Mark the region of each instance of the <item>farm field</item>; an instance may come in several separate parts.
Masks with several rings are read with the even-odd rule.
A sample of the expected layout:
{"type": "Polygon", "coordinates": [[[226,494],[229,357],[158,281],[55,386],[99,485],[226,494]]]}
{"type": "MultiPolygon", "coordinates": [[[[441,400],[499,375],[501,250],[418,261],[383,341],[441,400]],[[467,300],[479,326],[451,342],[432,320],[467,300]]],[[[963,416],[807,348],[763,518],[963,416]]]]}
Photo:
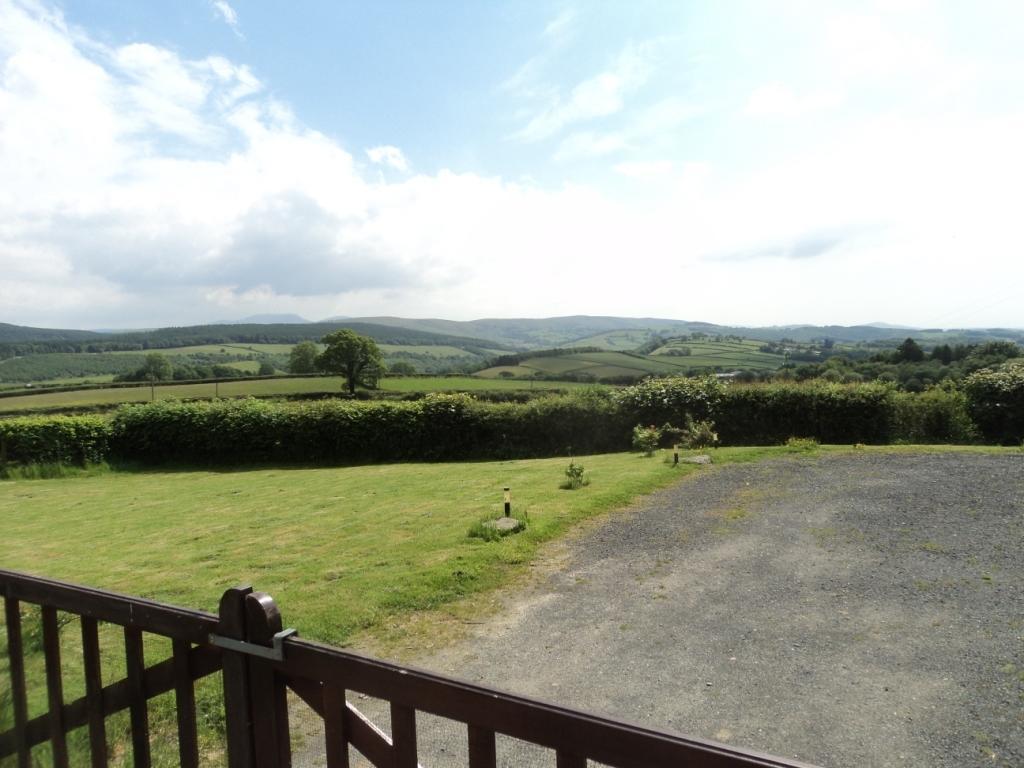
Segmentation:
{"type": "Polygon", "coordinates": [[[654,351],[653,356],[669,357],[691,367],[713,367],[755,369],[775,369],[781,367],[785,361],[782,355],[761,352],[759,348],[764,343],[753,340],[745,339],[741,341],[729,340],[722,341],[706,340],[674,340],[654,351]],[[690,349],[690,355],[678,356],[672,353],[683,348],[690,349]]]}
{"type": "Polygon", "coordinates": [[[598,334],[577,340],[564,346],[571,347],[583,347],[588,346],[599,347],[613,351],[630,351],[648,342],[652,335],[651,331],[639,329],[641,330],[619,330],[598,334]]]}
{"type": "MultiPolygon", "coordinates": [[[[260,379],[251,381],[227,381],[218,383],[170,384],[151,388],[147,386],[83,390],[67,392],[45,392],[0,398],[0,414],[34,410],[100,406],[165,399],[199,399],[219,397],[265,396],[325,393],[342,391],[344,381],[339,377],[304,377],[292,378],[260,379]]],[[[564,389],[583,385],[566,382],[530,382],[496,379],[465,377],[394,377],[381,380],[380,389],[398,392],[508,390],[537,388],[542,389],[564,389]]]]}
{"type": "Polygon", "coordinates": [[[685,372],[690,365],[685,358],[666,357],[662,359],[628,354],[621,351],[570,353],[564,355],[531,357],[524,359],[516,366],[503,366],[488,368],[476,374],[485,378],[498,378],[504,370],[516,376],[529,377],[538,374],[553,376],[588,374],[597,378],[619,376],[641,376],[649,374],[668,374],[685,372]]]}

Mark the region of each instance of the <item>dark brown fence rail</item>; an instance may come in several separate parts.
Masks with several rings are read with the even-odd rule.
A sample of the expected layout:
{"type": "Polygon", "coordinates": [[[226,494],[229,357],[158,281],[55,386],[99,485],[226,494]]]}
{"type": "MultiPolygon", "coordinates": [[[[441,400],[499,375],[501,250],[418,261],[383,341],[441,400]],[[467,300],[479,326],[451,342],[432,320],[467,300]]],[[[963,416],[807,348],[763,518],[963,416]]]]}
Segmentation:
{"type": "Polygon", "coordinates": [[[222,671],[229,768],[286,768],[292,764],[286,690],[290,689],[324,720],[326,768],[348,768],[350,744],[377,768],[417,768],[417,713],[436,715],[465,724],[469,768],[496,768],[496,734],[504,734],[554,751],[558,768],[585,768],[588,760],[623,768],[682,766],[697,768],[798,768],[802,764],[696,739],[670,734],[384,662],[301,639],[283,628],[280,614],[272,598],[247,587],[229,589],[221,599],[218,616],[0,569],[0,592],[4,596],[13,727],[0,734],[0,760],[14,756],[18,768],[29,768],[32,747],[49,741],[54,768],[69,766],[66,733],[87,725],[92,768],[108,765],[107,716],[127,709],[130,715],[133,760],[136,768],[150,766],[148,700],[173,690],[176,707],[180,766],[191,768],[199,764],[194,682],[212,673],[222,671]],[[28,718],[21,604],[40,605],[48,712],[28,718]],[[80,617],[86,695],[71,702],[64,702],[58,612],[80,617]],[[126,677],[112,684],[102,685],[98,627],[99,621],[123,627],[126,677]],[[390,704],[391,737],[384,735],[346,699],[349,691],[386,700],[390,704]],[[143,653],[144,632],[172,639],[171,658],[146,668],[143,653]]]}

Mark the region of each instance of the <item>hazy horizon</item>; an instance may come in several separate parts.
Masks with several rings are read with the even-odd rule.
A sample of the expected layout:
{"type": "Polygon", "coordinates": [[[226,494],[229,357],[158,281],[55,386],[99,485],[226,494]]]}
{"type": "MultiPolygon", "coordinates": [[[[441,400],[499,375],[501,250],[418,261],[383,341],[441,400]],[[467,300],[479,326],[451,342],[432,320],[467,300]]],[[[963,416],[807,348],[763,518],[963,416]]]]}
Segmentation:
{"type": "Polygon", "coordinates": [[[229,0],[186,0],[172,5],[76,0],[0,0],[0,321],[50,328],[133,328],[196,324],[257,314],[469,319],[579,315],[682,318],[733,326],[888,323],[918,328],[1024,327],[1017,294],[1024,279],[1024,233],[1019,226],[1018,183],[1024,176],[1023,6],[998,0],[980,6],[938,1],[669,3],[470,2],[341,4],[322,0],[294,8],[229,0]]]}

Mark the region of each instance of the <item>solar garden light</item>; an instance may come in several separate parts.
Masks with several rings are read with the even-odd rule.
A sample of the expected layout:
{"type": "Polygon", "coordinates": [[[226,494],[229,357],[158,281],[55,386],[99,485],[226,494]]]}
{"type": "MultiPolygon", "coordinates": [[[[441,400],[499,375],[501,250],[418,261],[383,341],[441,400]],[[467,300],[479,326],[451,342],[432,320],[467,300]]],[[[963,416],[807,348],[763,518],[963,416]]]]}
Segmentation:
{"type": "Polygon", "coordinates": [[[510,517],[511,507],[511,494],[510,487],[504,487],[503,491],[504,493],[504,517],[510,517]]]}

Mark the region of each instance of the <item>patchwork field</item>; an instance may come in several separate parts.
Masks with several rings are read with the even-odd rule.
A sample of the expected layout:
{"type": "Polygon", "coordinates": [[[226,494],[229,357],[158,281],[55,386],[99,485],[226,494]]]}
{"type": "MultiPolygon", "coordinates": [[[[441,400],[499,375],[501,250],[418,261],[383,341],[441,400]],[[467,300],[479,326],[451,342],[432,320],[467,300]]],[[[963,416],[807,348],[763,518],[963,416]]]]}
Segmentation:
{"type": "Polygon", "coordinates": [[[674,340],[654,351],[653,356],[671,358],[692,367],[715,367],[751,369],[776,369],[784,364],[785,358],[781,355],[762,352],[758,349],[764,342],[745,339],[741,341],[685,340],[674,340]]]}

